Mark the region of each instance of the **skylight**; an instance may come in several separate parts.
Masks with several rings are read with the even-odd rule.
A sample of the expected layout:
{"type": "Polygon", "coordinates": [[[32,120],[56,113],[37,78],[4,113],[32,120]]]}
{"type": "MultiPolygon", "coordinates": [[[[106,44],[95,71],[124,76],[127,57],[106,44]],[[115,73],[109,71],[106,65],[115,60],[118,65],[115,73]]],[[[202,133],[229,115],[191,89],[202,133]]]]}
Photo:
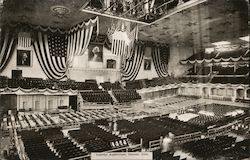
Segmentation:
{"type": "Polygon", "coordinates": [[[249,36],[244,36],[246,37],[242,37],[238,38],[241,39],[241,40],[249,42],[249,38],[250,38],[249,36]]]}
{"type": "Polygon", "coordinates": [[[231,42],[225,41],[218,41],[220,42],[216,42],[212,43],[213,45],[218,46],[227,45],[231,44],[231,42]]]}

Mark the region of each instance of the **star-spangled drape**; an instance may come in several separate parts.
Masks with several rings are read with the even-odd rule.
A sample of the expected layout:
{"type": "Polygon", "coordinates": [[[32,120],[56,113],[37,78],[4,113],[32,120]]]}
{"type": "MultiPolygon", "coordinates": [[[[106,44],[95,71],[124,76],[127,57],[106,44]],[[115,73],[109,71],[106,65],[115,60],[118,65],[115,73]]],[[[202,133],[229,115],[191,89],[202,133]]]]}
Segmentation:
{"type": "Polygon", "coordinates": [[[83,55],[87,48],[89,44],[92,34],[93,29],[97,24],[97,33],[98,31],[98,17],[94,18],[96,19],[91,19],[87,22],[83,22],[73,27],[67,31],[62,31],[58,29],[49,29],[45,30],[43,29],[39,29],[35,33],[35,40],[33,44],[34,50],[38,59],[39,63],[47,77],[51,79],[61,79],[67,76],[67,69],[71,66],[74,56],[83,55]]]}
{"type": "Polygon", "coordinates": [[[67,51],[67,43],[68,45],[67,37],[64,35],[63,35],[53,33],[49,35],[48,36],[48,43],[51,56],[62,57],[66,57],[67,51]]]}
{"type": "MultiPolygon", "coordinates": [[[[47,76],[48,78],[53,79],[61,79],[65,77],[66,69],[66,56],[65,58],[66,53],[65,49],[65,45],[61,46],[61,44],[54,44],[59,42],[51,41],[51,39],[54,39],[55,35],[55,34],[44,33],[42,32],[38,32],[37,35],[36,40],[34,43],[34,49],[39,62],[44,72],[47,76]],[[50,37],[54,36],[53,37],[53,38],[50,37]]],[[[65,38],[66,38],[65,34],[64,37],[65,38]]]]}

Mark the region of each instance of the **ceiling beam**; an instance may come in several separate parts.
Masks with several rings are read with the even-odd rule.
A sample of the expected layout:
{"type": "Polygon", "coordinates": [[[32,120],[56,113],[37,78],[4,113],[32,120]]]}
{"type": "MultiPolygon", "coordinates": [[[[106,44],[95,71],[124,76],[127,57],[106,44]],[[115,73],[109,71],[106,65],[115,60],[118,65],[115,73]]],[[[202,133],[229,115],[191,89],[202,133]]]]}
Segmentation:
{"type": "Polygon", "coordinates": [[[125,21],[130,22],[131,22],[144,25],[151,25],[148,23],[136,20],[126,18],[117,16],[110,15],[105,13],[102,13],[94,11],[89,10],[82,8],[81,7],[80,11],[87,13],[93,14],[106,17],[112,18],[125,21]]]}
{"type": "MultiPolygon", "coordinates": [[[[125,20],[123,21],[131,22],[147,26],[150,25],[154,24],[158,22],[175,14],[179,12],[192,7],[208,1],[209,0],[191,0],[178,6],[174,9],[174,11],[164,16],[159,19],[155,20],[155,21],[150,23],[144,22],[137,20],[126,18],[120,16],[116,16],[105,13],[101,13],[96,11],[92,11],[84,8],[87,6],[80,8],[80,11],[84,12],[101,16],[112,18],[120,20],[125,20]]],[[[146,0],[143,0],[138,3],[140,4],[146,0]]],[[[169,3],[164,3],[164,5],[168,4],[169,3]]]]}
{"type": "Polygon", "coordinates": [[[82,7],[83,8],[87,7],[87,6],[91,0],[87,0],[82,7]]]}
{"type": "Polygon", "coordinates": [[[143,0],[141,1],[137,4],[124,13],[121,15],[123,16],[130,12],[130,11],[134,9],[138,6],[140,5],[143,5],[148,2],[143,2],[146,0],[143,0]],[[142,3],[143,3],[144,4],[142,4],[142,3]]]}
{"type": "Polygon", "coordinates": [[[184,3],[176,7],[173,12],[170,13],[164,16],[159,19],[154,21],[155,22],[150,23],[150,25],[154,24],[173,15],[179,12],[192,7],[208,1],[209,0],[191,0],[189,1],[184,3]]]}

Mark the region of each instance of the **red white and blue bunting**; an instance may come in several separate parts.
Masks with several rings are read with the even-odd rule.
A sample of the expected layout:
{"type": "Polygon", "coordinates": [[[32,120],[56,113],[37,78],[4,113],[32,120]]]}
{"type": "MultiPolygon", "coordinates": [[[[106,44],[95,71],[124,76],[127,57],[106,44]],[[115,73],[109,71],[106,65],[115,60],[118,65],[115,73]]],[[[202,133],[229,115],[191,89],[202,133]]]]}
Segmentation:
{"type": "Polygon", "coordinates": [[[83,55],[85,51],[86,51],[91,39],[92,34],[94,26],[96,25],[97,27],[97,36],[99,32],[99,19],[97,16],[95,19],[91,19],[86,23],[82,23],[75,26],[70,29],[68,33],[68,39],[67,58],[67,67],[71,67],[74,56],[79,56],[83,55]]]}
{"type": "Polygon", "coordinates": [[[73,27],[67,32],[62,31],[57,29],[53,29],[40,30],[36,32],[34,44],[33,44],[36,55],[41,66],[44,72],[48,78],[53,79],[61,79],[67,76],[67,72],[68,68],[72,66],[72,63],[74,56],[79,56],[83,55],[89,45],[94,26],[97,25],[97,34],[98,32],[98,26],[99,20],[97,16],[95,19],[90,19],[87,23],[84,22],[73,27]]]}
{"type": "Polygon", "coordinates": [[[14,34],[12,33],[7,29],[3,29],[1,33],[2,35],[1,34],[0,49],[0,71],[2,71],[3,70],[5,66],[12,54],[16,46],[16,39],[14,38],[14,34]]]}
{"type": "Polygon", "coordinates": [[[249,61],[250,59],[250,57],[247,57],[241,56],[239,57],[235,57],[237,58],[232,57],[226,58],[214,58],[208,59],[196,60],[198,59],[194,60],[183,60],[182,59],[181,64],[192,64],[199,63],[197,64],[206,63],[212,63],[227,62],[232,62],[245,61],[249,61]]]}
{"type": "Polygon", "coordinates": [[[8,94],[25,95],[42,95],[40,94],[45,95],[77,95],[79,91],[70,89],[66,90],[53,90],[48,88],[42,89],[33,88],[31,89],[25,89],[20,87],[16,88],[11,88],[5,87],[7,88],[0,88],[0,95],[3,94],[8,94]]]}
{"type": "Polygon", "coordinates": [[[168,75],[168,61],[167,57],[169,53],[167,52],[169,52],[167,47],[165,46],[163,47],[159,46],[155,46],[157,47],[153,47],[152,57],[155,68],[156,71],[159,77],[167,77],[168,75]],[[166,56],[163,56],[164,55],[166,56]]]}
{"type": "Polygon", "coordinates": [[[66,71],[66,65],[65,46],[58,46],[61,41],[61,39],[66,38],[64,33],[63,36],[56,36],[56,35],[52,33],[50,34],[42,32],[38,32],[37,35],[36,39],[33,45],[34,45],[34,50],[35,52],[41,67],[48,78],[53,79],[61,79],[65,77],[66,71]],[[57,48],[58,52],[62,54],[61,55],[57,54],[55,54],[57,51],[53,52],[53,51],[52,47],[57,48]],[[56,41],[49,41],[49,37],[50,38],[53,37],[53,39],[56,39],[56,41]]]}
{"type": "Polygon", "coordinates": [[[130,81],[135,79],[139,72],[143,59],[145,51],[145,45],[143,43],[140,42],[136,43],[135,44],[131,52],[133,52],[128,54],[132,55],[131,58],[127,59],[126,57],[127,57],[126,55],[122,56],[122,66],[121,70],[122,74],[122,79],[124,80],[128,80],[130,81]]]}

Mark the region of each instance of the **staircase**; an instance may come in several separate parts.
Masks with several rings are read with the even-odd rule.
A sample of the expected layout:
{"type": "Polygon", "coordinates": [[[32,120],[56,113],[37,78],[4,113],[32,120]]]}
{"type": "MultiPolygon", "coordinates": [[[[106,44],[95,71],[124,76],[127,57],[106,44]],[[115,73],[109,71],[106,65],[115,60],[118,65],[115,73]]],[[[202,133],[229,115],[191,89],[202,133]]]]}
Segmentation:
{"type": "Polygon", "coordinates": [[[108,91],[108,92],[113,100],[113,101],[117,103],[118,102],[114,95],[112,91],[108,91]]]}

